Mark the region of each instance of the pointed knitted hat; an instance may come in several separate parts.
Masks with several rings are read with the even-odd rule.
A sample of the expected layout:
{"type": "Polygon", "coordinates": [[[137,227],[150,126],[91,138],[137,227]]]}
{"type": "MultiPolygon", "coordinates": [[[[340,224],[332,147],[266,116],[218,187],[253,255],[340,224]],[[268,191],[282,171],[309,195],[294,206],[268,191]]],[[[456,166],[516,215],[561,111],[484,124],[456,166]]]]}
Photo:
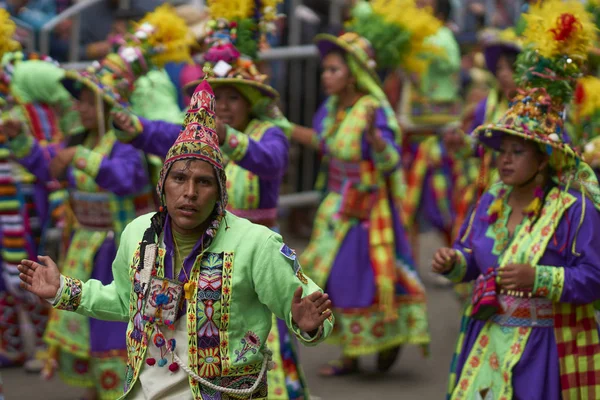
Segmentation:
{"type": "Polygon", "coordinates": [[[168,152],[161,172],[157,189],[159,196],[163,199],[164,184],[167,176],[173,164],[181,160],[200,160],[211,164],[215,170],[220,189],[219,214],[223,213],[227,204],[226,181],[223,162],[223,156],[219,147],[219,143],[215,128],[215,97],[211,87],[207,81],[202,81],[197,87],[192,96],[189,109],[186,114],[183,127],[177,139],[168,152]]]}

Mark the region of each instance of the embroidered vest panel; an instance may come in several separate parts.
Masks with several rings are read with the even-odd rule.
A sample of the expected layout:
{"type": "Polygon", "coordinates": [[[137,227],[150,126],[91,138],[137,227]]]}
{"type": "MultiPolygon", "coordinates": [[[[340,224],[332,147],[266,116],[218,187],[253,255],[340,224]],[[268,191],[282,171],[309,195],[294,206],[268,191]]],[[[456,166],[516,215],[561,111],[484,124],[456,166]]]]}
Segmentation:
{"type": "MultiPolygon", "coordinates": [[[[229,336],[233,288],[234,254],[230,252],[206,252],[198,256],[190,274],[190,282],[197,282],[187,305],[186,319],[188,334],[188,366],[198,375],[218,385],[236,388],[243,388],[252,385],[261,368],[262,362],[249,362],[249,357],[258,353],[262,345],[260,336],[250,330],[233,347],[229,336]]],[[[152,343],[153,324],[144,319],[144,310],[145,298],[149,295],[144,293],[144,272],[137,270],[140,259],[140,246],[132,258],[130,274],[133,287],[130,299],[130,322],[127,333],[128,362],[125,383],[125,393],[129,392],[138,378],[145,359],[148,346],[152,343]]],[[[200,386],[190,378],[190,385],[195,399],[200,399],[202,395],[215,395],[208,389],[200,386]]],[[[156,276],[164,278],[164,258],[166,253],[164,248],[159,248],[156,266],[156,276]]],[[[258,388],[254,398],[262,398],[266,396],[267,386],[265,381],[258,388]]]]}

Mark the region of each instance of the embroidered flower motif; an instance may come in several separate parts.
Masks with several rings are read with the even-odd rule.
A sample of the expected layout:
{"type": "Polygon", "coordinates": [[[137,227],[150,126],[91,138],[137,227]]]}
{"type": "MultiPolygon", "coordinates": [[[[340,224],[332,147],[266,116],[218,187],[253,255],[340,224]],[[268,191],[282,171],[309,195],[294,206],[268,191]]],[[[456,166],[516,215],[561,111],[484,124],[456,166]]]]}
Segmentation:
{"type": "Polygon", "coordinates": [[[473,357],[470,362],[471,367],[473,368],[477,368],[480,364],[480,358],[478,357],[473,357]]]}
{"type": "Polygon", "coordinates": [[[239,142],[236,136],[231,136],[228,143],[230,148],[234,149],[238,146],[239,142]]]}
{"type": "Polygon", "coordinates": [[[242,350],[235,350],[236,357],[235,362],[240,362],[238,361],[242,360],[247,363],[247,358],[244,356],[249,352],[256,355],[258,349],[261,345],[260,339],[254,332],[248,331],[245,336],[241,340],[242,346],[242,350]]]}
{"type": "Polygon", "coordinates": [[[361,322],[354,321],[350,326],[350,331],[354,334],[356,335],[362,332],[363,329],[360,323],[361,322]]]}
{"type": "Polygon", "coordinates": [[[205,349],[200,349],[198,352],[199,372],[200,376],[205,377],[215,377],[220,375],[220,356],[218,348],[209,348],[205,349]]]}
{"type": "Polygon", "coordinates": [[[380,321],[376,323],[375,323],[372,328],[372,335],[378,338],[383,337],[385,333],[385,324],[382,322],[384,321],[380,321]]]}
{"type": "Polygon", "coordinates": [[[111,370],[107,370],[102,373],[100,379],[101,387],[105,390],[112,390],[116,389],[119,385],[119,378],[117,374],[113,371],[111,370]]]}
{"type": "Polygon", "coordinates": [[[73,368],[77,374],[82,374],[82,375],[87,373],[89,369],[89,364],[88,360],[76,359],[73,364],[73,368]]]}
{"type": "Polygon", "coordinates": [[[483,347],[487,347],[487,346],[489,342],[489,337],[487,335],[483,335],[480,340],[480,345],[483,347]]]}
{"type": "Polygon", "coordinates": [[[468,389],[469,383],[467,379],[463,379],[460,383],[460,389],[464,391],[468,389]]]}
{"type": "Polygon", "coordinates": [[[520,335],[524,335],[527,334],[528,330],[528,328],[526,327],[520,327],[519,329],[519,333],[520,335]]]}
{"type": "Polygon", "coordinates": [[[498,370],[499,366],[499,362],[497,354],[494,351],[491,356],[489,361],[490,367],[494,370],[498,370]]]}
{"type": "Polygon", "coordinates": [[[510,379],[509,373],[505,371],[503,374],[503,378],[505,383],[508,383],[510,379]]]}
{"type": "Polygon", "coordinates": [[[517,354],[521,352],[521,345],[518,343],[516,343],[511,346],[511,350],[512,354],[517,354]]]}

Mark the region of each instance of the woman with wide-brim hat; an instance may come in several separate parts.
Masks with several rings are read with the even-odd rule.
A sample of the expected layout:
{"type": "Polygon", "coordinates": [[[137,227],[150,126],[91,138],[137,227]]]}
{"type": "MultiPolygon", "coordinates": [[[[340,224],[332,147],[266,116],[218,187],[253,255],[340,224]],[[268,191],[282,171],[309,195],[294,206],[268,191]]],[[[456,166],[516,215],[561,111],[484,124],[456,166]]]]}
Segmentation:
{"type": "MultiPolygon", "coordinates": [[[[280,117],[277,122],[291,134],[292,139],[318,150],[323,156],[322,172],[317,183],[324,196],[316,216],[311,240],[301,259],[311,277],[329,290],[336,317],[335,342],[342,346],[342,357],[323,366],[319,373],[325,376],[336,376],[358,372],[358,357],[371,354],[378,354],[378,369],[383,372],[391,368],[403,344],[428,345],[429,339],[424,289],[416,273],[402,218],[402,201],[404,194],[404,183],[400,166],[400,131],[393,112],[384,94],[375,69],[376,63],[373,43],[365,38],[375,31],[387,31],[390,35],[387,45],[400,50],[394,62],[406,62],[419,39],[395,47],[401,37],[411,37],[410,28],[398,13],[385,7],[394,7],[393,2],[361,3],[353,11],[352,30],[338,37],[326,34],[318,35],[315,39],[322,61],[322,82],[328,98],[315,115],[312,129],[292,124],[280,117]],[[399,19],[398,23],[388,23],[386,14],[399,19]]],[[[431,23],[433,17],[408,4],[408,13],[413,20],[431,23]]],[[[393,62],[386,62],[384,47],[377,46],[379,67],[392,66],[393,62]]],[[[435,29],[435,23],[421,30],[425,37],[429,29],[435,29]]]]}
{"type": "Polygon", "coordinates": [[[449,398],[539,399],[549,400],[594,398],[599,391],[600,357],[599,333],[594,318],[594,302],[600,299],[600,252],[596,239],[600,222],[600,193],[597,180],[592,170],[563,139],[565,106],[571,101],[575,79],[579,74],[593,30],[581,3],[550,0],[531,8],[524,35],[531,47],[527,47],[517,69],[525,74],[519,77],[520,90],[503,116],[496,123],[481,125],[474,133],[481,144],[498,152],[497,163],[500,180],[481,197],[475,209],[466,221],[453,248],[441,248],[434,257],[433,269],[456,282],[476,281],[471,305],[466,308],[451,374],[449,398]],[[580,27],[577,31],[564,30],[566,19],[580,27]],[[535,74],[545,66],[547,74],[535,74]]]}
{"type": "MultiPolygon", "coordinates": [[[[112,282],[111,263],[115,256],[121,232],[127,223],[137,216],[156,209],[144,158],[136,149],[118,142],[113,131],[109,129],[109,110],[123,105],[135,77],[129,74],[119,74],[117,66],[123,67],[122,71],[128,71],[127,51],[123,50],[112,54],[96,66],[84,72],[66,71],[62,84],[76,99],[75,108],[79,113],[84,133],[69,137],[53,152],[45,152],[34,138],[18,136],[10,141],[21,144],[19,158],[40,180],[65,179],[68,183],[70,208],[75,221],[66,228],[71,233],[67,237],[68,249],[65,257],[63,271],[83,279],[94,278],[106,283],[112,282]]],[[[57,368],[62,379],[69,384],[88,388],[90,398],[113,399],[120,396],[125,374],[126,349],[124,340],[126,324],[117,322],[107,322],[65,312],[55,312],[46,329],[45,340],[50,346],[50,356],[45,373],[51,376],[57,368]]],[[[40,256],[42,263],[47,258],[40,256]]]]}

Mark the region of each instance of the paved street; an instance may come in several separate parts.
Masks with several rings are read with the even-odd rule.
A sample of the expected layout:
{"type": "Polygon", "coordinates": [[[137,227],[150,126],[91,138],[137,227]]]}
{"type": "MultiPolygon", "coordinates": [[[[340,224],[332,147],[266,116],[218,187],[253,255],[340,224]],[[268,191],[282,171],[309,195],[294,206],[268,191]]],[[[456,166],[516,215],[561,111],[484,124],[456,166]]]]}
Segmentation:
{"type": "MultiPolygon", "coordinates": [[[[317,370],[320,365],[338,356],[337,348],[327,345],[322,345],[316,348],[301,348],[301,357],[304,369],[313,395],[325,400],[358,399],[401,399],[405,400],[420,399],[443,399],[446,393],[448,368],[453,351],[460,321],[460,308],[455,296],[449,289],[440,289],[428,284],[429,318],[432,338],[431,355],[428,359],[423,358],[419,349],[415,347],[407,347],[394,367],[388,374],[381,376],[374,373],[374,359],[365,359],[362,365],[365,371],[363,375],[324,379],[317,376],[317,370]]],[[[35,376],[25,374],[19,370],[1,370],[5,386],[5,393],[7,400],[39,400],[75,400],[82,392],[63,385],[57,379],[51,382],[43,382],[35,376]]],[[[431,255],[440,242],[431,235],[427,235],[420,240],[421,245],[420,254],[424,271],[428,265],[431,255]]],[[[291,244],[300,250],[301,244],[290,240],[291,244]]]]}

